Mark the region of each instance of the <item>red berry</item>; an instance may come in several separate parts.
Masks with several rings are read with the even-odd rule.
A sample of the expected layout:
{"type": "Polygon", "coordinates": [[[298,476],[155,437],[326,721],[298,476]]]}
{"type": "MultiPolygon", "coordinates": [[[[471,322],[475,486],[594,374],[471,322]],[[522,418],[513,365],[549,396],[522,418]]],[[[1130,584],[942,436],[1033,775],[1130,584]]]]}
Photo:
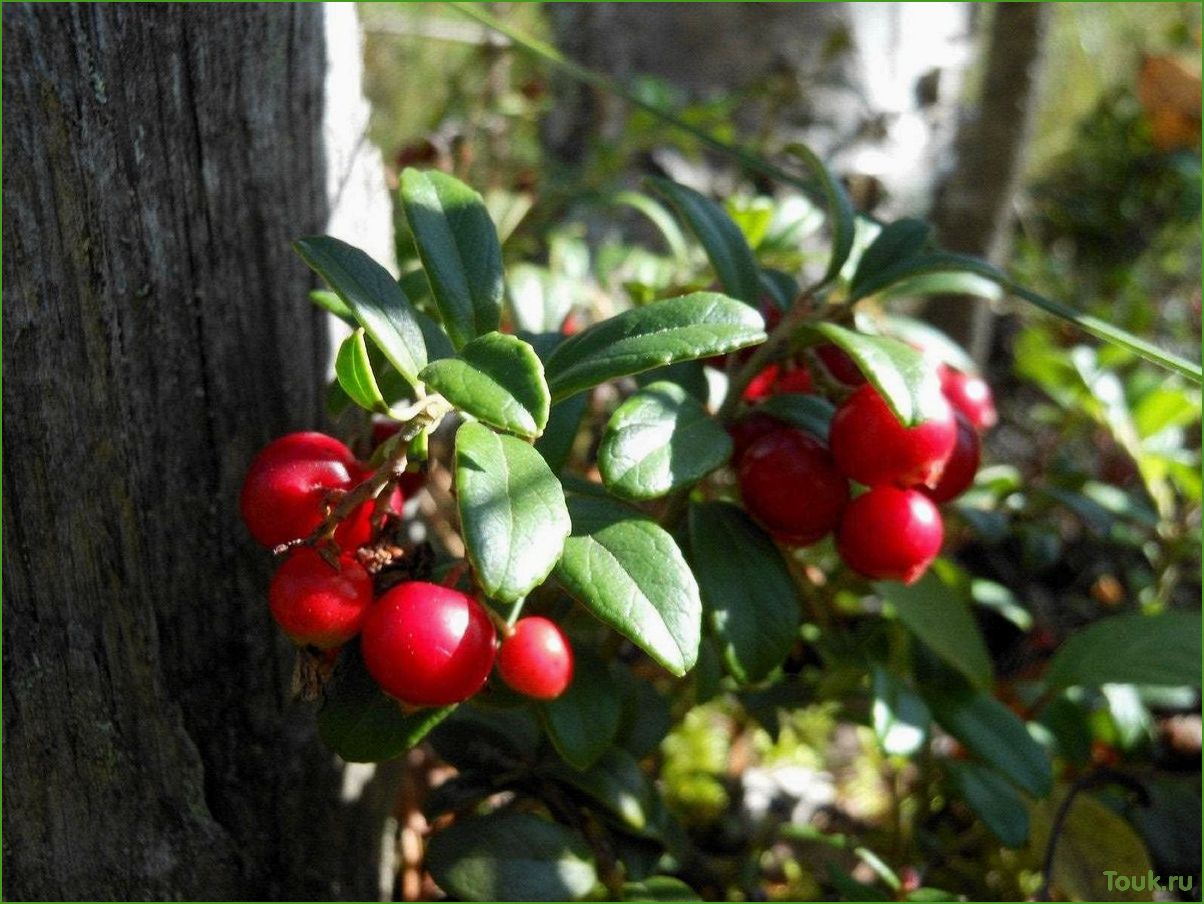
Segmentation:
{"type": "Polygon", "coordinates": [[[826,448],[817,440],[798,430],[786,428],[768,434],[755,441],[746,451],[740,464],[739,479],[743,501],[749,514],[778,539],[793,545],[804,546],[816,542],[836,526],[848,501],[849,484],[836,467],[826,448]]]}
{"type": "Polygon", "coordinates": [[[773,394],[773,389],[781,368],[776,364],[769,364],[751,379],[744,390],[742,396],[745,401],[757,401],[773,394]]]}
{"type": "Polygon", "coordinates": [[[946,502],[958,496],[972,484],[979,467],[981,455],[981,446],[978,434],[971,423],[961,411],[956,412],[957,434],[954,450],[945,466],[940,478],[936,485],[930,489],[922,486],[920,490],[937,504],[946,502]]]}
{"type": "Polygon", "coordinates": [[[312,548],[298,548],[287,558],[274,575],[269,588],[269,602],[272,615],[283,630],[295,643],[325,649],[340,647],[359,633],[371,606],[373,595],[372,578],[358,563],[348,558],[341,559],[337,571],[312,548]]]}
{"type": "Polygon", "coordinates": [[[253,538],[262,545],[270,547],[309,535],[323,519],[324,507],[332,490],[349,490],[356,480],[351,470],[355,467],[339,460],[310,458],[295,459],[262,453],[251,465],[242,489],[240,504],[242,515],[253,538]]]}
{"type": "Polygon", "coordinates": [[[833,458],[846,476],[868,486],[894,483],[904,487],[935,483],[953,450],[956,438],[956,425],[952,409],[941,396],[930,407],[929,418],[914,427],[904,427],[872,385],[866,383],[839,406],[831,423],[829,440],[833,458]]]}
{"type": "Polygon", "coordinates": [[[949,403],[957,410],[964,414],[972,425],[979,430],[984,430],[994,426],[998,419],[991,388],[987,382],[980,377],[964,373],[942,365],[940,372],[942,391],[949,403]]]}
{"type": "Polygon", "coordinates": [[[800,365],[781,374],[774,388],[774,394],[789,393],[811,393],[813,389],[813,384],[810,372],[805,367],[800,365]]]}
{"type": "Polygon", "coordinates": [[[519,619],[514,626],[513,633],[502,641],[497,658],[498,671],[506,684],[519,693],[541,700],[549,700],[558,697],[571,683],[573,672],[573,655],[571,645],[563,632],[553,621],[536,616],[519,619]]]}
{"type": "Polygon", "coordinates": [[[273,441],[263,448],[254,460],[253,465],[270,461],[277,462],[308,460],[326,460],[339,462],[349,465],[356,461],[352,452],[344,443],[333,437],[316,431],[306,431],[288,434],[273,441]]]}
{"type": "Polygon", "coordinates": [[[362,653],[367,670],[387,693],[409,704],[424,706],[442,706],[462,701],[476,693],[484,683],[494,663],[496,634],[492,621],[481,605],[470,597],[456,590],[429,583],[416,581],[400,584],[384,594],[370,612],[362,630],[362,653]]]}
{"type": "Polygon", "coordinates": [[[733,450],[731,458],[733,465],[738,466],[748,448],[763,436],[788,428],[780,421],[768,415],[756,411],[743,417],[727,428],[733,442],[733,450]]]}
{"type": "Polygon", "coordinates": [[[854,499],[847,507],[839,529],[837,544],[840,555],[849,567],[866,577],[897,580],[909,584],[918,580],[939,552],[943,539],[943,522],[933,502],[917,491],[884,485],[875,487],[854,499]]]}
{"type": "Polygon", "coordinates": [[[827,343],[817,346],[815,352],[832,377],[848,386],[860,386],[867,382],[859,367],[849,355],[841,348],[831,343],[827,343]]]}

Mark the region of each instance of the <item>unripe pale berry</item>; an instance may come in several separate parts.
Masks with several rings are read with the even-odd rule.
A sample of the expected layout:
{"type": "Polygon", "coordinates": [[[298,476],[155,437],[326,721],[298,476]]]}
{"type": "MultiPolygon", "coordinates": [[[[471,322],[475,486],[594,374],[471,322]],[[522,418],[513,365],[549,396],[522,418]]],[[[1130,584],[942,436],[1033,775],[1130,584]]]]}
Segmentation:
{"type": "Polygon", "coordinates": [[[821,442],[796,429],[786,428],[765,435],[750,445],[740,461],[739,480],[743,501],[748,513],[780,541],[802,546],[816,542],[837,525],[849,497],[848,483],[821,442]]]}
{"type": "Polygon", "coordinates": [[[387,591],[373,607],[363,627],[361,645],[365,667],[385,692],[407,703],[420,706],[440,706],[460,702],[475,694],[483,685],[494,663],[496,634],[492,621],[479,603],[459,591],[431,583],[413,581],[401,584],[387,591]]]}
{"type": "Polygon", "coordinates": [[[965,415],[958,411],[956,415],[957,429],[957,437],[954,449],[935,487],[930,488],[922,487],[918,489],[938,504],[946,502],[960,495],[972,484],[979,467],[981,455],[981,445],[978,433],[965,415]]]}
{"type": "Polygon", "coordinates": [[[558,697],[571,683],[573,672],[573,653],[568,639],[558,625],[544,617],[535,616],[520,619],[515,623],[511,635],[503,639],[498,652],[497,663],[499,673],[508,686],[520,693],[537,699],[548,700],[558,697]]]}
{"type": "Polygon", "coordinates": [[[866,383],[839,406],[832,420],[829,437],[830,448],[837,465],[846,476],[868,486],[895,484],[902,487],[935,483],[953,450],[956,438],[956,425],[952,409],[942,396],[931,401],[928,419],[911,428],[903,426],[874,387],[866,383]]]}
{"type": "Polygon", "coordinates": [[[942,392],[953,407],[963,413],[976,430],[987,430],[997,423],[998,417],[994,403],[993,393],[988,383],[980,377],[964,373],[943,365],[940,369],[942,392]]]}
{"type": "Polygon", "coordinates": [[[943,524],[939,513],[932,501],[918,491],[885,485],[872,488],[852,501],[845,511],[838,534],[837,546],[842,559],[853,570],[869,578],[897,580],[909,585],[919,579],[939,552],[943,539],[943,524]]]}
{"type": "Polygon", "coordinates": [[[276,572],[269,587],[269,603],[272,615],[284,632],[298,645],[329,649],[341,646],[353,638],[360,630],[372,604],[373,594],[372,579],[362,566],[349,558],[340,559],[338,569],[334,568],[312,548],[303,547],[293,551],[276,572]]]}

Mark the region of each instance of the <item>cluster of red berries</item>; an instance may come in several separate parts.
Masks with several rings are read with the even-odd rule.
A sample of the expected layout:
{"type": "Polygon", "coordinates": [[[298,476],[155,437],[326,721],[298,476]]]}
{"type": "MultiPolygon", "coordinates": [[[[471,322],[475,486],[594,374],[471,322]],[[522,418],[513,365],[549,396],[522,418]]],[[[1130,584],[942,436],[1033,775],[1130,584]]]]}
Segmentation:
{"type": "MultiPolygon", "coordinates": [[[[938,364],[942,394],[921,423],[905,428],[847,354],[833,344],[817,347],[816,356],[834,383],[842,384],[847,394],[833,416],[827,443],[755,410],[731,427],[742,499],[748,512],[781,543],[807,547],[835,531],[839,554],[849,567],[868,578],[917,581],[938,554],[943,540],[943,524],[937,505],[953,499],[970,486],[977,471],[981,452],[979,431],[994,425],[996,418],[991,391],[983,379],[938,364]],[[868,488],[852,498],[850,481],[868,488]]],[[[788,370],[775,366],[759,374],[744,398],[751,400],[783,392],[812,392],[811,374],[801,363],[788,370]]]]}
{"type": "MultiPolygon", "coordinates": [[[[556,624],[540,616],[523,618],[505,628],[499,649],[494,619],[478,600],[453,588],[416,580],[398,584],[377,596],[374,579],[356,554],[374,540],[374,501],[366,501],[341,522],[332,534],[334,556],[325,557],[310,545],[295,546],[274,575],[268,593],[271,613],[286,635],[299,646],[326,651],[339,649],[358,635],[365,667],[385,692],[411,706],[446,706],[466,699],[481,690],[495,663],[503,680],[516,691],[540,699],[553,699],[566,689],[573,675],[573,654],[567,638],[556,624]]],[[[250,465],[240,499],[243,517],[255,541],[272,548],[313,539],[334,504],[370,476],[346,445],[322,433],[290,433],[266,446],[250,465]]],[[[402,502],[401,490],[395,488],[388,507],[399,515],[402,502]]]]}

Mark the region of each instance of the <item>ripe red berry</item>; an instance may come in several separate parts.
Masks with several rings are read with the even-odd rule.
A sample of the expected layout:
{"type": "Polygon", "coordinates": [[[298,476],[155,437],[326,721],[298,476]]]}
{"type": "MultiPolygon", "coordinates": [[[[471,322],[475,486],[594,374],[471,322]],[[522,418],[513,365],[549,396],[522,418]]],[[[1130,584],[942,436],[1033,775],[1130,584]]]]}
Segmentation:
{"type": "Polygon", "coordinates": [[[462,701],[476,693],[484,683],[494,663],[496,634],[492,621],[479,603],[457,590],[430,583],[414,581],[400,584],[384,594],[370,612],[362,631],[362,653],[367,670],[387,693],[409,704],[424,706],[442,706],[462,701]]]}
{"type": "Polygon", "coordinates": [[[839,529],[837,544],[840,555],[849,567],[866,577],[897,580],[909,584],[918,580],[939,552],[943,539],[943,522],[933,502],[917,491],[884,485],[872,488],[852,501],[847,507],[839,529]]]}
{"type": "Polygon", "coordinates": [[[979,467],[981,456],[981,443],[977,432],[971,423],[961,411],[956,412],[957,434],[954,450],[945,466],[939,481],[933,488],[922,487],[918,489],[938,504],[946,502],[958,496],[972,484],[979,467]]]}
{"type": "Polygon", "coordinates": [[[911,428],[903,426],[874,387],[866,383],[839,406],[832,420],[829,437],[830,448],[837,465],[846,476],[868,486],[895,484],[904,487],[935,483],[953,450],[956,438],[956,425],[952,409],[941,396],[932,401],[928,419],[911,428]]]}
{"type": "Polygon", "coordinates": [[[341,559],[337,571],[312,548],[304,547],[294,551],[278,569],[269,586],[269,604],[273,616],[285,633],[298,645],[329,649],[343,645],[359,632],[371,606],[373,595],[372,579],[362,566],[348,558],[341,559]]]}
{"type": "Polygon", "coordinates": [[[568,639],[558,625],[543,617],[535,616],[519,619],[514,625],[512,634],[501,642],[497,660],[498,671],[506,684],[519,693],[541,700],[549,700],[558,697],[571,683],[573,672],[573,653],[568,639]]]}
{"type": "Polygon", "coordinates": [[[332,459],[294,459],[267,457],[255,459],[249,470],[242,491],[240,502],[242,515],[253,538],[262,545],[270,547],[309,535],[322,520],[324,506],[333,490],[349,490],[355,479],[348,464],[332,459]]]}
{"type": "Polygon", "coordinates": [[[815,352],[832,377],[848,386],[860,386],[868,381],[852,358],[842,348],[830,343],[826,343],[816,347],[815,352]]]}
{"type": "Polygon", "coordinates": [[[776,364],[769,364],[750,380],[743,391],[742,398],[746,401],[757,401],[773,394],[774,385],[779,377],[780,367],[776,364]]]}
{"type": "Polygon", "coordinates": [[[816,542],[836,526],[848,501],[849,493],[848,482],[836,467],[828,451],[819,441],[796,429],[784,428],[767,434],[750,445],[740,462],[739,481],[744,504],[750,515],[781,541],[800,546],[816,542]]]}
{"type": "Polygon", "coordinates": [[[751,445],[763,436],[788,428],[780,421],[768,415],[754,411],[727,427],[733,442],[733,449],[731,459],[733,465],[738,467],[744,454],[751,445]]]}
{"type": "Polygon", "coordinates": [[[810,373],[805,366],[800,365],[781,374],[775,385],[773,394],[792,393],[811,393],[813,389],[813,383],[810,373]]]}
{"type": "Polygon", "coordinates": [[[973,426],[980,431],[994,426],[998,419],[991,388],[987,382],[980,377],[964,373],[942,365],[940,372],[942,391],[949,403],[957,410],[964,414],[973,426]]]}

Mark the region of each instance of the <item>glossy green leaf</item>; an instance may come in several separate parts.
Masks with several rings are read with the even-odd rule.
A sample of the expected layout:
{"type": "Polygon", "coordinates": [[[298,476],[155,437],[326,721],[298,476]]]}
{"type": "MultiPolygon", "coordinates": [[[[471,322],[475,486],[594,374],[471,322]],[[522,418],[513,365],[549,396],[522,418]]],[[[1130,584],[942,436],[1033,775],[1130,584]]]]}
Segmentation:
{"type": "Polygon", "coordinates": [[[594,887],[597,877],[591,853],[583,838],[568,828],[527,813],[510,810],[460,820],[432,836],[427,849],[425,865],[439,886],[453,898],[464,901],[564,901],[582,898],[594,887]]]}
{"type": "Polygon", "coordinates": [[[621,191],[614,196],[612,203],[630,206],[645,215],[659,230],[673,256],[679,263],[684,264],[689,261],[689,251],[684,235],[671,215],[661,204],[645,195],[632,191],[621,191]]]}
{"type": "Polygon", "coordinates": [[[767,294],[775,305],[782,311],[788,310],[799,293],[799,287],[797,281],[790,274],[771,268],[762,268],[759,273],[763,293],[767,294]]]}
{"type": "Polygon", "coordinates": [[[588,769],[611,745],[619,728],[622,711],[622,700],[603,663],[587,649],[577,649],[575,653],[574,673],[571,685],[556,699],[538,704],[539,713],[548,735],[560,756],[578,770],[588,769]]]}
{"type": "Polygon", "coordinates": [[[543,455],[549,466],[554,472],[559,473],[569,461],[581,423],[589,402],[589,396],[585,394],[578,394],[551,407],[547,424],[543,433],[535,444],[535,448],[543,455]]]}
{"type": "Polygon", "coordinates": [[[761,288],[756,261],[742,231],[721,206],[688,187],[661,178],[649,178],[648,183],[653,190],[666,199],[703,246],[720,282],[727,294],[753,305],[757,305],[761,292],[761,288]]]}
{"type": "Polygon", "coordinates": [[[1006,847],[1016,848],[1021,846],[1027,841],[1029,829],[1029,818],[1025,803],[1013,786],[998,773],[977,763],[949,761],[946,766],[954,786],[970,808],[1006,847]]]}
{"type": "Polygon", "coordinates": [[[613,747],[606,750],[598,760],[585,771],[577,771],[565,765],[553,773],[555,778],[586,794],[615,816],[626,829],[639,833],[644,831],[648,823],[650,787],[647,779],[634,758],[625,750],[613,747]]]}
{"type": "Polygon", "coordinates": [[[403,208],[447,333],[457,350],[478,336],[498,329],[503,289],[501,250],[496,231],[481,195],[456,179],[442,172],[407,169],[402,173],[400,194],[403,208]]]}
{"type": "Polygon", "coordinates": [[[850,294],[856,295],[860,287],[881,273],[904,263],[920,254],[931,237],[932,227],[921,219],[903,218],[885,226],[862,255],[850,283],[850,294]]]}
{"type": "Polygon", "coordinates": [[[796,144],[786,147],[786,152],[803,163],[818,184],[825,200],[832,239],[831,255],[821,285],[826,285],[836,278],[852,250],[855,234],[855,213],[850,199],[842,184],[828,169],[815,153],[804,145],[796,144]]]}
{"type": "Polygon", "coordinates": [[[564,545],[564,553],[556,568],[556,578],[567,591],[602,621],[624,635],[676,676],[684,675],[696,661],[701,632],[702,606],[696,581],[672,537],[651,520],[619,504],[596,497],[573,495],[569,501],[573,532],[564,545]]]}
{"type": "Polygon", "coordinates": [[[928,736],[931,715],[922,698],[901,679],[881,666],[875,666],[871,672],[872,712],[872,725],[877,739],[884,752],[890,755],[910,757],[920,750],[928,736]]]}
{"type": "Polygon", "coordinates": [[[472,703],[460,706],[429,735],[428,743],[442,759],[462,772],[477,770],[492,773],[503,773],[530,765],[536,759],[541,737],[539,724],[527,708],[491,709],[476,704],[479,697],[472,703]]]}
{"type": "Polygon", "coordinates": [[[622,890],[622,899],[626,902],[693,902],[703,900],[691,887],[677,878],[666,876],[651,876],[641,881],[624,883],[622,890]]]}
{"type": "Polygon", "coordinates": [[[1048,687],[1055,688],[1079,685],[1096,686],[1108,683],[1201,686],[1201,617],[1199,613],[1171,611],[1152,615],[1126,614],[1102,619],[1075,633],[1060,647],[1049,664],[1045,677],[1048,687]]]}
{"type": "Polygon", "coordinates": [[[782,422],[801,429],[826,442],[835,407],[831,402],[821,396],[797,393],[783,393],[769,397],[756,407],[756,411],[770,416],[782,422]]]}
{"type": "Polygon", "coordinates": [[[950,734],[972,752],[1030,794],[1040,797],[1048,794],[1052,784],[1051,765],[1044,750],[1030,735],[1023,721],[1004,705],[985,692],[974,688],[951,673],[937,686],[927,686],[920,689],[935,720],[950,734]]]}
{"type": "Polygon", "coordinates": [[[604,483],[613,494],[630,500],[644,500],[658,497],[680,487],[692,484],[722,465],[730,455],[732,444],[730,436],[697,400],[676,384],[662,381],[650,385],[630,397],[614,413],[609,421],[598,451],[598,465],[604,483]]]}
{"type": "Polygon", "coordinates": [[[326,685],[321,708],[317,716],[318,733],[324,744],[347,762],[380,762],[394,758],[419,743],[427,733],[449,715],[456,707],[426,708],[407,714],[403,713],[399,702],[383,693],[364,667],[357,644],[345,651],[333,680],[326,685]]]}
{"type": "Polygon", "coordinates": [[[416,312],[397,283],[384,267],[372,260],[365,252],[328,235],[301,239],[294,243],[295,249],[311,268],[324,278],[396,370],[413,384],[428,360],[426,344],[416,312]]]}
{"type": "Polygon", "coordinates": [[[936,273],[967,273],[996,281],[1007,280],[1001,271],[981,259],[965,255],[939,251],[933,251],[919,254],[897,261],[865,276],[850,293],[850,302],[875,294],[905,279],[936,273]]]}
{"type": "Polygon", "coordinates": [[[434,361],[418,375],[429,386],[442,395],[457,408],[494,427],[526,437],[537,437],[542,433],[549,416],[550,398],[543,374],[543,366],[532,347],[519,338],[492,331],[465,344],[457,357],[434,361]]]}
{"type": "Polygon", "coordinates": [[[330,290],[316,289],[309,292],[309,299],[317,306],[336,316],[352,327],[357,325],[352,311],[335,292],[330,290]]]}
{"type": "Polygon", "coordinates": [[[673,724],[670,699],[656,690],[652,684],[628,673],[629,679],[623,701],[623,715],[615,742],[637,759],[641,759],[655,751],[671,729],[673,724]]]}
{"type": "Polygon", "coordinates": [[[965,350],[941,330],[923,321],[902,315],[888,313],[883,316],[884,332],[907,343],[921,348],[925,354],[966,373],[977,374],[979,369],[976,363],[965,350]]]}
{"type": "Polygon", "coordinates": [[[558,333],[573,304],[574,296],[574,282],[562,274],[550,272],[547,268],[525,263],[520,263],[508,269],[506,277],[506,294],[516,330],[535,333],[552,332],[558,333]]]}
{"type": "Polygon", "coordinates": [[[916,636],[979,687],[989,687],[993,679],[992,662],[981,632],[972,614],[969,591],[954,571],[943,572],[935,563],[933,568],[918,581],[910,586],[891,581],[875,583],[875,591],[893,607],[900,621],[916,636]]]}
{"type": "Polygon", "coordinates": [[[343,341],[337,354],[335,364],[336,379],[350,398],[361,407],[374,413],[384,413],[388,411],[388,406],[377,383],[369,356],[363,328],[358,328],[343,341]]]}
{"type": "Polygon", "coordinates": [[[766,337],[762,316],[748,305],[719,294],[703,292],[656,302],[624,312],[589,327],[561,343],[546,361],[546,376],[555,402],[613,378],[634,374],[671,363],[722,354],[764,341],[766,337]]]}
{"type": "Polygon", "coordinates": [[[464,422],[456,432],[455,483],[461,523],[467,555],[482,587],[490,597],[505,602],[517,601],[546,578],[560,556],[570,529],[569,517],[560,483],[535,448],[516,438],[498,434],[478,422],[464,422]]]}
{"type": "Polygon", "coordinates": [[[820,323],[810,327],[813,331],[845,351],[882,396],[903,424],[912,426],[928,418],[934,408],[942,409],[946,406],[935,366],[918,350],[897,339],[861,334],[832,323],[820,323]]]}
{"type": "Polygon", "coordinates": [[[690,558],[698,581],[707,616],[729,672],[742,684],[762,681],[782,664],[797,639],[800,619],[799,601],[794,583],[777,547],[740,507],[723,501],[690,505],[688,517],[690,558]]]}
{"type": "Polygon", "coordinates": [[[965,295],[993,301],[1001,299],[1005,294],[1002,287],[996,282],[975,273],[952,271],[939,271],[901,279],[883,290],[883,298],[905,298],[938,295],[965,295]]]}

